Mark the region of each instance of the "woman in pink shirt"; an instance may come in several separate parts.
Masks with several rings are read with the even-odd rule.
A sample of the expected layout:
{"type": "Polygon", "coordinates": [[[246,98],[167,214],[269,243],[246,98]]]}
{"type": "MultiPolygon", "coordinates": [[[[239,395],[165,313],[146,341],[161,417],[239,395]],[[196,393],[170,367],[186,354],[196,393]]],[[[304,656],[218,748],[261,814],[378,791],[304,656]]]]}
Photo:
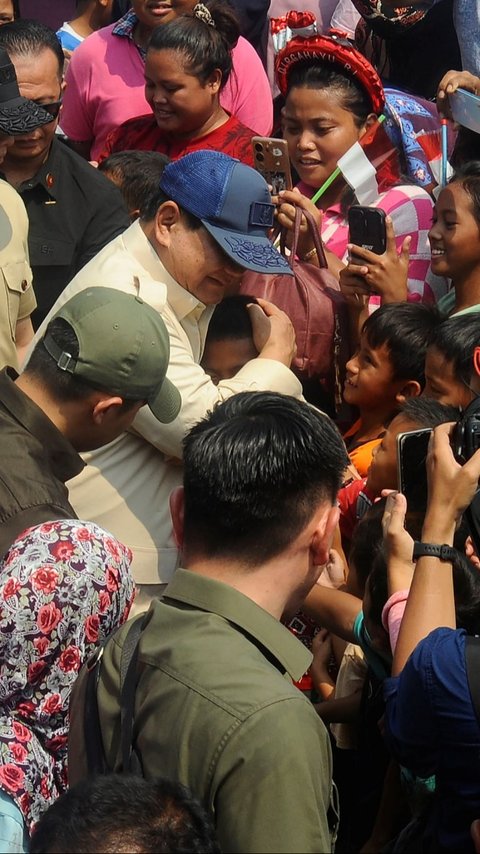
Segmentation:
{"type": "MultiPolygon", "coordinates": [[[[339,159],[374,126],[385,105],[385,96],[381,82],[370,63],[347,42],[337,37],[316,36],[308,38],[294,38],[278,53],[276,65],[279,86],[286,99],[282,117],[284,136],[288,143],[290,158],[301,181],[295,191],[283,194],[278,216],[279,223],[291,228],[295,202],[314,212],[331,259],[332,270],[337,273],[348,263],[348,227],[346,215],[348,208],[355,201],[354,192],[347,190],[342,176],[334,181],[319,200],[319,210],[309,200],[335,170],[339,159]]],[[[441,292],[444,282],[426,281],[430,263],[428,236],[434,203],[426,190],[411,183],[401,183],[394,174],[390,188],[380,193],[371,204],[387,213],[389,243],[387,250],[391,267],[397,264],[403,283],[405,265],[408,264],[408,291],[399,296],[398,287],[388,285],[395,280],[391,275],[377,278],[374,285],[371,277],[364,281],[365,293],[370,294],[370,305],[406,298],[411,300],[436,301],[435,285],[441,292]]],[[[306,234],[300,250],[302,256],[315,263],[313,245],[306,234]]],[[[386,256],[375,256],[380,263],[386,256]]]]}
{"type": "MultiPolygon", "coordinates": [[[[104,148],[106,138],[110,131],[131,118],[146,114],[149,110],[144,91],[145,83],[144,76],[146,49],[151,35],[154,29],[193,9],[196,4],[193,0],[133,0],[132,9],[115,24],[100,30],[88,37],[74,52],[67,71],[61,123],[62,129],[82,155],[96,160],[104,148]]],[[[259,57],[246,39],[240,37],[232,52],[233,71],[221,94],[221,106],[245,125],[261,135],[269,135],[272,126],[273,112],[271,92],[267,77],[259,57]]]]}

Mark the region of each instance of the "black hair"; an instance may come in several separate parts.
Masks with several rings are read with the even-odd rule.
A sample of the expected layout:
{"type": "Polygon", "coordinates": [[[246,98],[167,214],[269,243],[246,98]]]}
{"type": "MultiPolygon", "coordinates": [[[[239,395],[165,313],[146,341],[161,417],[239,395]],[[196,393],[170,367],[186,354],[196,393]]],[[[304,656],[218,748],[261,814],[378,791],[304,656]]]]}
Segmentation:
{"type": "Polygon", "coordinates": [[[189,432],[184,441],[184,474],[185,508],[184,533],[185,553],[231,558],[251,568],[282,553],[310,520],[320,501],[335,501],[345,466],[348,462],[344,444],[336,427],[329,418],[308,405],[291,397],[269,392],[243,392],[216,406],[212,412],[189,432]]]}
{"type": "Polygon", "coordinates": [[[103,172],[120,188],[129,212],[138,210],[142,218],[145,207],[149,207],[152,198],[157,198],[159,184],[164,168],[171,161],[168,156],[159,152],[147,151],[126,150],[112,154],[100,163],[98,167],[99,171],[103,172]]]}
{"type": "Polygon", "coordinates": [[[480,630],[480,571],[464,554],[458,550],[452,562],[454,597],[455,601],[456,623],[458,629],[464,629],[469,634],[477,634],[480,630]]]}
{"type": "Polygon", "coordinates": [[[474,217],[480,225],[480,160],[472,160],[462,164],[457,168],[448,183],[461,183],[464,189],[470,197],[472,204],[474,217]]]}
{"type": "Polygon", "coordinates": [[[421,396],[408,398],[400,407],[400,414],[409,420],[417,424],[419,428],[434,428],[446,422],[456,422],[461,418],[461,413],[459,409],[451,405],[444,404],[431,398],[421,396]]]}
{"type": "Polygon", "coordinates": [[[368,317],[362,327],[370,346],[375,349],[384,345],[388,348],[394,379],[403,380],[417,380],[423,388],[425,381],[424,371],[426,350],[432,339],[437,326],[441,321],[441,316],[436,308],[425,304],[404,302],[384,305],[379,308],[368,317]]]}
{"type": "Polygon", "coordinates": [[[4,25],[0,28],[0,46],[6,50],[10,58],[14,56],[25,56],[36,55],[46,49],[50,49],[58,59],[59,77],[63,76],[64,62],[64,55],[62,47],[53,29],[35,20],[27,19],[19,19],[4,25]]]}
{"type": "Polygon", "coordinates": [[[382,611],[388,599],[388,573],[386,555],[382,544],[375,553],[372,563],[372,568],[366,581],[370,598],[369,617],[370,621],[383,630],[382,619],[382,611]]]}
{"type": "Polygon", "coordinates": [[[366,581],[372,569],[373,562],[378,552],[382,547],[383,537],[382,519],[385,508],[386,499],[381,499],[373,504],[357,524],[353,532],[348,561],[350,566],[350,571],[356,579],[357,594],[363,598],[366,581]]]}
{"type": "Polygon", "coordinates": [[[430,345],[435,346],[444,357],[451,365],[454,376],[456,380],[468,386],[471,380],[473,369],[473,357],[475,348],[480,346],[480,319],[477,314],[453,316],[440,323],[436,329],[430,345]]]}
{"type": "MultiPolygon", "coordinates": [[[[140,209],[140,220],[147,222],[154,219],[160,206],[164,203],[172,199],[157,185],[155,188],[151,185],[150,192],[145,195],[143,203],[140,209]]],[[[180,210],[187,228],[193,232],[203,227],[201,220],[194,215],[187,211],[179,205],[180,210]]]]}
{"type": "Polygon", "coordinates": [[[288,76],[288,86],[287,97],[293,88],[306,88],[332,91],[340,96],[343,109],[352,113],[355,124],[358,128],[362,127],[373,110],[371,99],[368,93],[353,76],[343,70],[322,64],[321,59],[317,61],[312,59],[296,63],[292,68],[288,76]]]}
{"type": "Polygon", "coordinates": [[[146,780],[140,777],[126,774],[112,774],[90,778],[73,787],[50,806],[40,819],[32,835],[29,851],[33,854],[71,854],[81,851],[87,854],[140,851],[148,854],[156,852],[185,854],[192,852],[199,854],[219,854],[220,850],[211,821],[200,804],[183,785],[166,779],[146,780]]]}
{"type": "Polygon", "coordinates": [[[206,343],[229,340],[252,339],[253,335],[251,320],[246,306],[257,302],[256,298],[246,295],[238,294],[226,297],[216,306],[211,318],[208,329],[206,343]]]}
{"type": "Polygon", "coordinates": [[[183,15],[154,30],[149,42],[148,51],[168,49],[178,51],[183,55],[186,61],[186,70],[204,84],[215,70],[219,69],[222,75],[221,88],[226,84],[232,70],[232,50],[235,46],[240,35],[239,23],[234,11],[228,4],[219,0],[204,0],[203,4],[208,10],[214,23],[214,27],[192,14],[183,15]]]}
{"type": "MultiPolygon", "coordinates": [[[[108,392],[112,390],[92,385],[64,370],[60,369],[55,361],[45,348],[42,338],[36,345],[25,368],[25,373],[33,378],[40,384],[45,387],[53,399],[59,402],[71,402],[85,400],[95,391],[108,392]]],[[[57,345],[74,358],[79,356],[79,345],[77,336],[71,326],[62,318],[53,318],[48,325],[45,334],[50,334],[57,345]]],[[[127,411],[135,405],[138,401],[126,399],[122,403],[123,411],[127,411]]]]}

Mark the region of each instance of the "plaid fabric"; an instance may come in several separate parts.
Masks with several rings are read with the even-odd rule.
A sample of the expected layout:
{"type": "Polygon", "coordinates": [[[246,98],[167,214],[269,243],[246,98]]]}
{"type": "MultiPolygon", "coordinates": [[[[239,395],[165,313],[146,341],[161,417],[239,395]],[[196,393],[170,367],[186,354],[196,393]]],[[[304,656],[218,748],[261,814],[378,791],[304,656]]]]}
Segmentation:
{"type": "Polygon", "coordinates": [[[134,43],[143,59],[146,59],[146,50],[134,42],[133,33],[135,27],[138,21],[138,19],[133,10],[129,10],[126,14],[121,17],[113,29],[111,34],[128,38],[134,43]]]}

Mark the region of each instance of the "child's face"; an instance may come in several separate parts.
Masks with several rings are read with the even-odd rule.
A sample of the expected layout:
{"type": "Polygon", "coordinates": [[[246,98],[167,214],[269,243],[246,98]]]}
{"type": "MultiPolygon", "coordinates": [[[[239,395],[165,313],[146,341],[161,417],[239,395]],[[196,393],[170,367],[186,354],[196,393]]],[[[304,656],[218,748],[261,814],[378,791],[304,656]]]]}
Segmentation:
{"type": "Polygon", "coordinates": [[[347,374],[344,387],[344,400],[348,403],[363,409],[376,409],[380,406],[384,409],[386,400],[392,399],[392,407],[393,409],[399,384],[393,380],[393,369],[388,346],[384,344],[377,348],[372,348],[369,344],[366,334],[362,332],[360,340],[360,347],[356,354],[348,361],[346,366],[347,374]]]}
{"type": "Polygon", "coordinates": [[[470,388],[454,376],[452,364],[433,344],[427,349],[425,367],[425,376],[426,382],[423,395],[436,400],[443,404],[447,404],[465,409],[473,399],[473,393],[470,388]]]}
{"type": "Polygon", "coordinates": [[[201,364],[206,373],[210,375],[213,382],[217,384],[222,380],[231,379],[249,361],[256,358],[258,354],[250,337],[241,339],[227,339],[219,341],[207,342],[201,364]]]}
{"type": "Polygon", "coordinates": [[[466,192],[461,183],[453,182],[441,191],[434,209],[433,223],[428,235],[432,253],[431,264],[432,272],[437,275],[451,278],[454,282],[461,280],[472,273],[476,267],[480,268],[480,226],[474,215],[473,205],[470,195],[466,192]]]}
{"type": "Polygon", "coordinates": [[[397,458],[397,436],[401,433],[419,429],[418,423],[412,422],[400,412],[390,423],[381,442],[373,451],[372,461],[367,474],[367,488],[376,496],[380,496],[382,489],[398,489],[397,458]]]}

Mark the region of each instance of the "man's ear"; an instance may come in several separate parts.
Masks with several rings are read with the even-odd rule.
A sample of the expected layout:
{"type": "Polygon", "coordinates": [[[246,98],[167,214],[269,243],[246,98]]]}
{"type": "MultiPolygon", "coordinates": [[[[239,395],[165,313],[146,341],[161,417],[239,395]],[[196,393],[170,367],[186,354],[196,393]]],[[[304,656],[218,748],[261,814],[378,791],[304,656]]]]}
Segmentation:
{"type": "Polygon", "coordinates": [[[408,398],[420,396],[422,392],[422,388],[419,382],[412,380],[408,380],[396,394],[395,399],[398,404],[403,404],[408,398]]]}
{"type": "Polygon", "coordinates": [[[312,555],[314,566],[323,566],[328,560],[336,528],[338,524],[340,513],[338,505],[333,505],[323,513],[313,534],[310,548],[312,555]]]}
{"type": "Polygon", "coordinates": [[[155,216],[154,225],[154,234],[155,238],[160,245],[167,247],[170,245],[170,230],[180,221],[181,215],[180,210],[176,202],[169,200],[160,205],[155,216]]]}
{"type": "Polygon", "coordinates": [[[170,512],[173,525],[173,531],[175,543],[180,550],[183,546],[184,536],[184,490],[183,486],[177,486],[171,493],[169,497],[170,512]]]}
{"type": "Polygon", "coordinates": [[[475,372],[479,377],[480,375],[480,347],[475,347],[473,357],[473,367],[475,372]]]}
{"type": "Polygon", "coordinates": [[[92,420],[98,427],[105,422],[105,420],[116,414],[118,410],[123,404],[123,399],[118,396],[111,396],[109,397],[105,397],[99,398],[94,402],[92,412],[92,420]]]}

